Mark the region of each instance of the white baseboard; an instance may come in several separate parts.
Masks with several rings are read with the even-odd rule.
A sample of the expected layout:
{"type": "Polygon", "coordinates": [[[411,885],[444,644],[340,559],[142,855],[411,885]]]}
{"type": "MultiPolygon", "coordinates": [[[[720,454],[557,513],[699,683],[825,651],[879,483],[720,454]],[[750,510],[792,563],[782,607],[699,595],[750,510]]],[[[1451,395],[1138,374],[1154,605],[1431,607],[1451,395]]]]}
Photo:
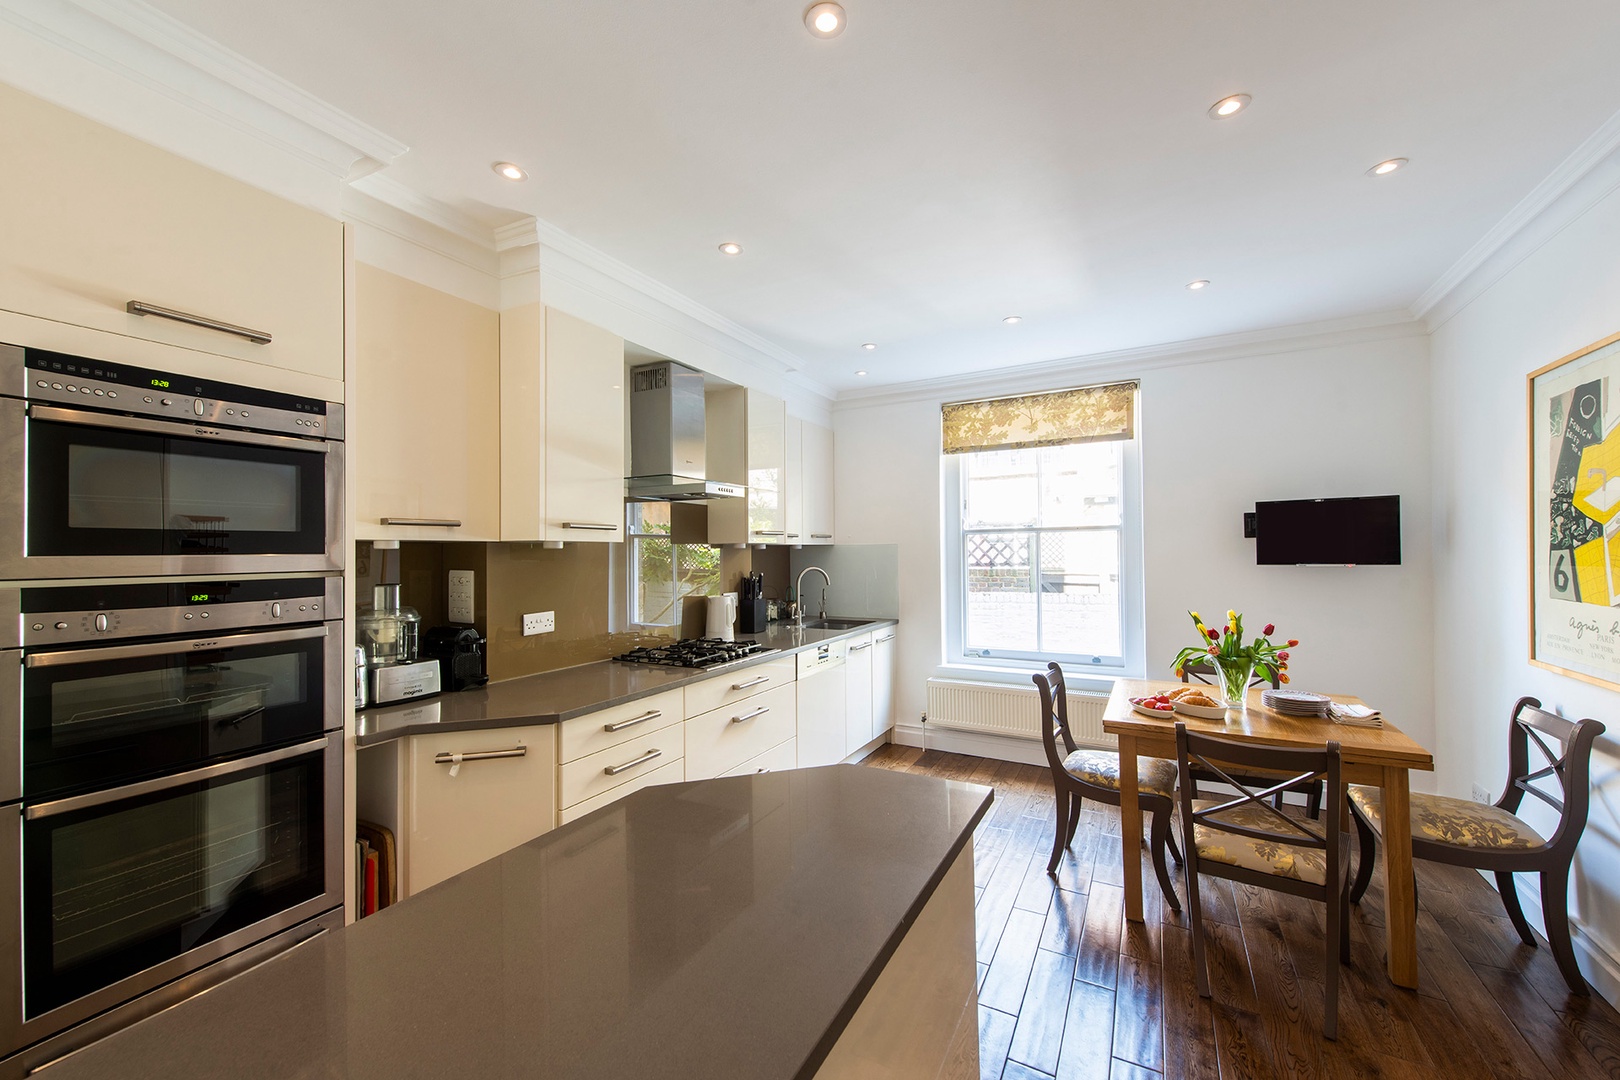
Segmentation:
{"type": "MultiPolygon", "coordinates": [[[[1612,953],[1585,931],[1579,922],[1571,918],[1571,937],[1579,968],[1596,994],[1612,1005],[1620,1008],[1620,963],[1612,953]]],[[[1545,923],[1539,888],[1539,874],[1516,874],[1514,879],[1522,910],[1530,924],[1545,937],[1545,923]]],[[[1481,870],[1481,875],[1494,891],[1495,879],[1493,874],[1481,870]]]]}

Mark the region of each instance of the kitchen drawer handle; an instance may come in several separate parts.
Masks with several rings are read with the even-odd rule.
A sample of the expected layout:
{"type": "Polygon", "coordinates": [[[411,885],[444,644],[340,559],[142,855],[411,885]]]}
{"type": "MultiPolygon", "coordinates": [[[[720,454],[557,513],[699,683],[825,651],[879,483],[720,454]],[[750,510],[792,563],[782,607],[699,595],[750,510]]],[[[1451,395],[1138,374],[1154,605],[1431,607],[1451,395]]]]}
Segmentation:
{"type": "Polygon", "coordinates": [[[379,519],[382,525],[399,526],[419,526],[457,528],[462,527],[463,521],[456,519],[408,518],[404,517],[383,517],[379,519]]]}
{"type": "Polygon", "coordinates": [[[731,691],[740,691],[755,686],[770,682],[770,677],[762,676],[740,683],[732,684],[731,691]]]}
{"type": "Polygon", "coordinates": [[[879,642],[886,642],[894,640],[896,634],[889,634],[889,635],[875,639],[879,642]]]}
{"type": "Polygon", "coordinates": [[[861,644],[854,644],[849,646],[848,651],[853,652],[862,650],[873,647],[874,642],[869,641],[861,644]]]}
{"type": "Polygon", "coordinates": [[[786,536],[788,538],[793,538],[795,539],[800,537],[800,534],[796,533],[787,533],[786,536]]]}
{"type": "Polygon", "coordinates": [[[778,530],[771,531],[761,530],[754,530],[752,535],[759,536],[776,537],[785,535],[784,531],[778,530]]]}
{"type": "Polygon", "coordinates": [[[662,716],[661,710],[653,710],[644,714],[617,723],[605,724],[603,728],[605,732],[612,733],[662,716]]]}
{"type": "Polygon", "coordinates": [[[663,751],[655,748],[649,750],[644,754],[628,762],[619,765],[605,767],[603,771],[605,775],[614,776],[645,763],[662,756],[663,751]]]}
{"type": "Polygon", "coordinates": [[[272,340],[269,332],[256,330],[197,315],[149,304],[136,300],[129,300],[126,305],[126,311],[137,316],[155,316],[202,328],[242,337],[255,344],[269,344],[272,340]]]}
{"type": "Polygon", "coordinates": [[[610,524],[583,522],[564,522],[562,527],[566,529],[594,531],[615,531],[620,527],[615,524],[610,524]]]}
{"type": "Polygon", "coordinates": [[[730,723],[737,724],[753,719],[770,711],[770,707],[760,707],[751,712],[738,716],[732,717],[730,723]]]}
{"type": "Polygon", "coordinates": [[[445,752],[436,753],[435,764],[453,765],[465,762],[523,757],[527,754],[527,746],[519,746],[514,748],[501,750],[466,752],[459,753],[445,752]]]}
{"type": "Polygon", "coordinates": [[[812,533],[811,536],[814,539],[832,539],[834,534],[827,533],[812,533]]]}

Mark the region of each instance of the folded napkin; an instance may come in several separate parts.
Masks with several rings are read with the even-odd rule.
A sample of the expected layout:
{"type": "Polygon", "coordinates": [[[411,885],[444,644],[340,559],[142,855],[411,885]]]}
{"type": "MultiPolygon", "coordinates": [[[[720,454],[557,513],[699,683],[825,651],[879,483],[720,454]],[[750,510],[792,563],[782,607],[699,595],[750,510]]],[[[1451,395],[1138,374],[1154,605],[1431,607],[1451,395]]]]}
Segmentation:
{"type": "Polygon", "coordinates": [[[1330,715],[1335,722],[1348,725],[1375,728],[1381,727],[1383,722],[1379,711],[1363,705],[1343,704],[1335,702],[1330,705],[1330,715]]]}

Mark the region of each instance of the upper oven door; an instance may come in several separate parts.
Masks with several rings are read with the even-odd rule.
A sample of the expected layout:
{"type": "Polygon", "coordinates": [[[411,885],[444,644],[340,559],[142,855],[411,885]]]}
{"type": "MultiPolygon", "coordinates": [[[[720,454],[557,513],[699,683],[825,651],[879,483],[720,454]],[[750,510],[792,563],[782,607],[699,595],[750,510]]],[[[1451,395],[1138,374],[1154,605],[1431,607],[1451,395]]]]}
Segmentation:
{"type": "Polygon", "coordinates": [[[0,512],[0,576],[18,578],[263,571],[319,571],[340,569],[342,443],[258,433],[0,400],[0,450],[22,470],[0,512]]]}
{"type": "Polygon", "coordinates": [[[344,689],[339,622],[270,631],[26,653],[21,671],[22,795],[31,803],[115,786],[313,739],[341,724],[344,689]]]}

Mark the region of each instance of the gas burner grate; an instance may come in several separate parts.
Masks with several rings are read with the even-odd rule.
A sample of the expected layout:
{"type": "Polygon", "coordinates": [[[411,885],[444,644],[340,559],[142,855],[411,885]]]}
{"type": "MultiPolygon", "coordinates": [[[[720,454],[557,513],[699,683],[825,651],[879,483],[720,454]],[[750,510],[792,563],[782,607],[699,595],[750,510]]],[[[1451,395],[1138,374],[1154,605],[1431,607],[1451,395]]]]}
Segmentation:
{"type": "Polygon", "coordinates": [[[636,648],[614,658],[621,662],[701,669],[705,669],[732,663],[777,650],[753,641],[726,641],[718,639],[682,639],[667,645],[636,648]]]}

